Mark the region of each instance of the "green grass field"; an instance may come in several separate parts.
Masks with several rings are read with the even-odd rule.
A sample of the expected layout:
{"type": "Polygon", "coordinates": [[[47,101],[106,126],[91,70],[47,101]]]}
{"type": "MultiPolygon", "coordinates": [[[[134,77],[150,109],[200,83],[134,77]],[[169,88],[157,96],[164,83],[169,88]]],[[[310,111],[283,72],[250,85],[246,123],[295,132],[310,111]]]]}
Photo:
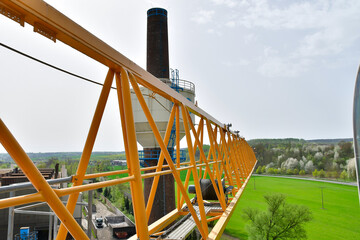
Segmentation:
{"type": "Polygon", "coordinates": [[[225,232],[234,237],[241,239],[247,239],[248,235],[244,227],[246,223],[241,216],[242,210],[247,207],[253,207],[265,210],[266,206],[263,195],[267,193],[282,193],[286,195],[288,203],[307,205],[313,213],[313,220],[305,226],[310,240],[334,240],[339,239],[353,240],[360,239],[360,209],[357,188],[352,186],[292,179],[258,176],[256,176],[256,190],[254,190],[254,177],[251,178],[226,228],[225,232]],[[321,187],[323,187],[324,203],[324,209],[322,209],[321,200],[321,187]]]}

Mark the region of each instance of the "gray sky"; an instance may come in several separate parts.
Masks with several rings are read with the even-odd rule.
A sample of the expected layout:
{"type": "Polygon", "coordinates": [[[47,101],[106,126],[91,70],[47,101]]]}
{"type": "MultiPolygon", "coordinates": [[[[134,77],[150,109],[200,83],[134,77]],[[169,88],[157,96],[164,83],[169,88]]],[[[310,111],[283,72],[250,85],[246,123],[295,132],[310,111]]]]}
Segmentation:
{"type": "MultiPolygon", "coordinates": [[[[180,69],[180,78],[194,82],[196,86],[196,98],[200,107],[222,122],[232,122],[234,130],[239,130],[246,139],[259,138],[278,138],[291,137],[308,139],[352,137],[352,100],[360,53],[360,0],[332,1],[328,0],[314,1],[257,0],[252,1],[218,0],[179,1],[171,0],[148,1],[144,0],[102,1],[83,0],[71,1],[48,0],[47,2],[117,50],[144,68],[146,63],[146,10],[152,7],[165,7],[168,11],[170,67],[180,69]]],[[[48,68],[0,47],[0,85],[0,116],[27,152],[64,151],[81,151],[83,147],[101,88],[48,68]]],[[[108,69],[60,42],[54,43],[34,32],[30,26],[23,27],[0,14],[0,42],[4,43],[57,66],[97,81],[104,81],[108,69]]],[[[94,150],[123,150],[123,146],[116,94],[112,91],[94,150]]],[[[0,152],[5,152],[1,146],[0,152]]]]}

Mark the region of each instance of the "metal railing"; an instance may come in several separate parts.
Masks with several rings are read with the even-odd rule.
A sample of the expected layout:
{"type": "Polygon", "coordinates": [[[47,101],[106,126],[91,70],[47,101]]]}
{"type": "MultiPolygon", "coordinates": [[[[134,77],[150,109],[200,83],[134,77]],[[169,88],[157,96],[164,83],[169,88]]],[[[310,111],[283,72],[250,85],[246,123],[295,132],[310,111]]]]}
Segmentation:
{"type": "Polygon", "coordinates": [[[176,90],[177,89],[179,89],[181,91],[189,91],[193,93],[195,93],[195,84],[189,81],[181,79],[175,80],[164,78],[160,78],[160,80],[172,88],[176,90]]]}
{"type": "MultiPolygon", "coordinates": [[[[150,149],[146,150],[139,150],[138,153],[140,164],[144,167],[148,166],[149,165],[145,163],[148,161],[155,160],[158,160],[160,157],[161,153],[161,149],[150,149]]],[[[176,150],[172,149],[168,149],[170,156],[174,163],[176,163],[177,155],[177,154],[176,150]]],[[[184,150],[180,150],[179,154],[180,152],[179,158],[181,163],[185,161],[186,159],[186,151],[184,150]]]]}

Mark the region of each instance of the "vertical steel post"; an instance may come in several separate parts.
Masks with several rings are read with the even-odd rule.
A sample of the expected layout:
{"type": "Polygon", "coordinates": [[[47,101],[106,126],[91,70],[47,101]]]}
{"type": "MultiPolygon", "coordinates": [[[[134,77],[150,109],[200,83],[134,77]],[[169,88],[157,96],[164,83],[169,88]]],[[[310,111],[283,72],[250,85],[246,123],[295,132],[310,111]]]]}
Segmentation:
{"type": "MultiPolygon", "coordinates": [[[[177,168],[180,168],[180,121],[179,106],[176,104],[174,104],[176,112],[175,111],[176,117],[176,158],[176,164],[177,168]]],[[[180,204],[180,190],[177,186],[177,208],[180,212],[180,210],[182,206],[180,204]]]]}
{"type": "Polygon", "coordinates": [[[92,206],[93,194],[93,190],[89,190],[91,191],[88,191],[88,220],[87,218],[88,222],[88,232],[87,234],[90,239],[91,239],[92,231],[92,206]]]}
{"type": "MultiPolygon", "coordinates": [[[[121,67],[121,86],[117,85],[118,91],[119,94],[119,87],[122,91],[122,96],[121,94],[122,99],[121,104],[123,104],[125,122],[127,135],[128,151],[126,154],[128,165],[130,165],[129,174],[135,177],[134,181],[132,181],[131,190],[132,198],[134,206],[134,212],[136,227],[138,238],[142,240],[149,239],[147,220],[146,213],[144,197],[142,190],[142,181],[140,169],[140,164],[138,154],[135,125],[133,114],[131,99],[131,95],[129,81],[128,73],[121,67]]],[[[115,82],[118,84],[118,81],[115,82]]]]}
{"type": "Polygon", "coordinates": [[[55,213],[53,217],[54,217],[53,235],[53,239],[55,240],[57,235],[57,229],[58,223],[58,219],[56,214],[55,213]]]}
{"type": "MultiPolygon", "coordinates": [[[[8,229],[7,238],[8,240],[12,240],[13,238],[14,219],[14,207],[10,207],[9,209],[8,222],[8,229]]],[[[9,194],[9,198],[11,198],[15,196],[15,191],[11,191],[9,194]]]]}
{"type": "MultiPolygon", "coordinates": [[[[53,215],[49,215],[49,225],[48,232],[49,230],[48,235],[48,239],[51,240],[52,233],[51,230],[52,232],[53,219],[53,215]]],[[[53,212],[51,210],[50,208],[50,212],[53,212]]]]}

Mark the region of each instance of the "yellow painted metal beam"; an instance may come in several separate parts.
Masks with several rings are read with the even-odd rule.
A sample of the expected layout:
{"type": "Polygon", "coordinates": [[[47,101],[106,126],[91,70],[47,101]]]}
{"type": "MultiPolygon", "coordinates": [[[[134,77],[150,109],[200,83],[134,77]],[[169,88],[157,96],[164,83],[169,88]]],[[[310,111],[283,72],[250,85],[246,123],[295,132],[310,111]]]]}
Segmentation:
{"type": "Polygon", "coordinates": [[[64,225],[76,239],[88,239],[87,235],[83,231],[71,214],[62,203],[58,196],[45,179],[37,168],[5,125],[0,118],[0,142],[15,162],[21,169],[34,186],[38,192],[42,195],[49,206],[56,214],[61,221],[64,225]]]}
{"type": "Polygon", "coordinates": [[[0,199],[0,209],[2,209],[20,205],[22,205],[35,202],[41,202],[45,199],[41,193],[37,192],[37,193],[19,196],[8,198],[0,199]]]}
{"type": "Polygon", "coordinates": [[[224,213],[221,216],[217,223],[212,230],[208,236],[207,240],[216,240],[220,239],[221,236],[236,207],[241,196],[248,182],[253,171],[254,171],[255,165],[251,172],[247,177],[246,180],[240,189],[239,189],[224,213]]]}
{"type": "MultiPolygon", "coordinates": [[[[146,106],[146,103],[138,86],[134,78],[130,78],[131,83],[134,91],[137,97],[151,128],[156,139],[160,147],[162,152],[165,154],[165,158],[167,161],[170,168],[173,172],[173,175],[177,183],[177,186],[180,188],[181,192],[185,199],[186,203],[193,218],[197,226],[201,226],[201,224],[192,205],[185,189],[181,181],[181,179],[179,175],[168,151],[167,148],[164,143],[157,127],[153,118],[149,110],[146,106]]],[[[202,228],[198,228],[202,236],[206,236],[208,234],[205,234],[202,228]]]]}
{"type": "Polygon", "coordinates": [[[0,141],[6,145],[5,149],[19,161],[23,158],[21,167],[39,192],[30,195],[0,200],[0,208],[38,201],[46,201],[62,221],[57,240],[64,239],[68,230],[77,239],[87,239],[71,215],[74,209],[79,192],[122,183],[130,182],[137,234],[134,238],[149,239],[149,234],[157,234],[181,215],[186,214],[180,210],[185,202],[203,238],[218,239],[231,215],[251,174],[256,163],[256,159],[252,150],[245,140],[236,136],[231,132],[220,122],[181,95],[93,35],[46,3],[40,0],[0,0],[1,6],[6,6],[7,12],[15,14],[12,18],[21,24],[25,22],[33,26],[36,31],[54,41],[59,40],[110,68],[104,84],[84,148],[83,153],[74,180],[74,187],[53,191],[46,181],[44,183],[35,166],[18,145],[14,142],[9,134],[2,134],[5,130],[0,125],[0,141]],[[127,158],[128,170],[124,170],[84,175],[86,171],[109,93],[114,74],[116,79],[119,109],[125,149],[127,158]],[[140,173],[150,168],[140,168],[137,147],[134,118],[133,116],[129,80],[142,107],[161,150],[161,157],[158,166],[151,168],[157,170],[153,173],[140,173]],[[142,184],[142,179],[150,177],[157,179],[161,175],[173,173],[178,188],[177,209],[168,214],[148,227],[147,220],[153,204],[152,200],[158,184],[154,181],[151,191],[149,205],[145,208],[142,184]],[[166,133],[163,140],[139,88],[138,83],[174,103],[166,133]],[[212,218],[206,219],[201,191],[198,178],[209,175],[224,212],[214,229],[208,237],[207,221],[212,221],[220,217],[209,214],[212,218]],[[181,106],[184,126],[189,152],[190,162],[180,163],[180,113],[179,106],[181,106]],[[233,191],[234,198],[226,209],[223,192],[216,187],[215,178],[220,183],[223,173],[227,182],[236,187],[233,191]],[[166,146],[169,138],[174,116],[176,120],[176,151],[177,155],[176,164],[173,163],[166,146]],[[194,179],[201,219],[198,218],[186,191],[192,173],[194,179]],[[127,177],[82,186],[84,179],[108,176],[127,173],[127,177]],[[204,126],[205,122],[211,147],[207,158],[203,152],[204,134],[204,126]],[[192,123],[189,112],[201,117],[197,130],[192,123]],[[70,196],[66,209],[61,203],[58,207],[59,196],[68,195],[70,196]],[[179,172],[187,169],[185,185],[181,181],[179,172]],[[200,152],[200,161],[195,161],[195,152],[198,147],[200,152]],[[168,165],[162,164],[165,159],[168,165]]]}
{"type": "Polygon", "coordinates": [[[143,192],[142,183],[138,153],[136,135],[134,119],[132,109],[131,94],[129,82],[129,78],[128,73],[122,68],[120,74],[121,82],[116,79],[117,87],[118,91],[119,103],[123,105],[123,112],[121,112],[124,116],[126,132],[126,138],[128,146],[127,148],[128,152],[126,152],[127,160],[128,165],[130,174],[134,175],[135,179],[131,185],[131,189],[134,212],[135,221],[138,238],[143,240],[149,239],[149,237],[144,197],[143,192]],[[119,89],[121,89],[121,94],[119,90],[119,89]]]}
{"type": "Polygon", "coordinates": [[[179,93],[175,91],[148,72],[98,38],[44,1],[40,0],[0,0],[5,5],[9,8],[23,15],[25,22],[33,26],[38,22],[56,34],[56,39],[66,44],[114,70],[119,73],[121,67],[130,70],[135,76],[139,83],[171,101],[180,102],[189,107],[194,114],[205,117],[210,121],[224,128],[224,124],[220,122],[190,101],[179,93]]]}
{"type": "MultiPolygon", "coordinates": [[[[146,212],[148,219],[149,220],[152,209],[153,204],[158,185],[158,183],[160,179],[160,175],[156,175],[153,180],[152,185],[148,199],[148,200],[146,208],[146,212]]],[[[176,106],[173,106],[169,119],[166,130],[164,140],[165,145],[167,146],[170,139],[171,132],[174,120],[176,106]]],[[[159,172],[162,168],[163,163],[165,155],[162,151],[161,151],[156,170],[156,172],[159,172]]],[[[173,170],[169,170],[170,174],[173,170]]]]}
{"type": "MultiPolygon", "coordinates": [[[[111,87],[113,81],[114,73],[111,69],[109,69],[102,89],[92,122],[90,128],[85,144],[80,160],[77,170],[76,175],[73,179],[74,183],[74,186],[82,185],[86,171],[90,158],[101,121],[107,101],[111,87]]],[[[79,193],[74,193],[69,196],[66,208],[72,213],[74,212],[79,193]]],[[[66,238],[67,232],[63,223],[61,223],[57,237],[58,240],[62,240],[66,238]]]]}
{"type": "Polygon", "coordinates": [[[208,234],[208,230],[204,205],[199,179],[196,167],[195,158],[195,153],[193,148],[192,143],[189,127],[189,123],[187,115],[188,113],[186,109],[183,105],[179,105],[181,106],[181,113],[182,113],[185,132],[187,142],[190,161],[191,162],[193,166],[192,171],[194,182],[199,210],[201,219],[202,229],[198,224],[198,229],[203,231],[202,236],[205,240],[205,238],[208,234]]]}

